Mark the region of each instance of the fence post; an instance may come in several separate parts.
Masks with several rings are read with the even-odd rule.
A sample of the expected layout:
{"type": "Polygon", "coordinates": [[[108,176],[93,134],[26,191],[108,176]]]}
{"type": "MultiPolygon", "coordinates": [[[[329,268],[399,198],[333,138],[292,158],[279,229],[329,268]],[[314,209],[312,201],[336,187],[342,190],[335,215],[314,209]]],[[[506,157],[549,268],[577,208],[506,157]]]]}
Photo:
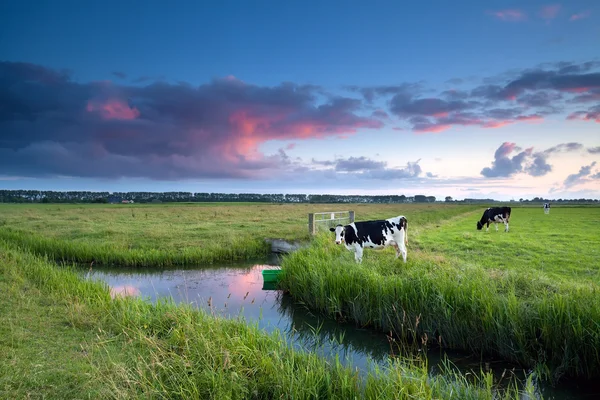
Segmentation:
{"type": "Polygon", "coordinates": [[[308,222],[309,234],[314,236],[315,232],[314,213],[309,213],[308,216],[308,222]]]}
{"type": "Polygon", "coordinates": [[[353,211],[349,211],[349,217],[350,223],[353,223],[355,220],[355,212],[353,211]]]}

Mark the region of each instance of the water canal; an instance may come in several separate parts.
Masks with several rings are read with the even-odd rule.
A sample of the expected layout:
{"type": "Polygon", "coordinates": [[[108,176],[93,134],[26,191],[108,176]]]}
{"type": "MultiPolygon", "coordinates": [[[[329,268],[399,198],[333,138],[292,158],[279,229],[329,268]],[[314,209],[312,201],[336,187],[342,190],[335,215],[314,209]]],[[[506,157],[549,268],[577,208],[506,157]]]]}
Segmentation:
{"type": "MultiPolygon", "coordinates": [[[[121,294],[139,296],[153,302],[159,298],[170,297],[176,302],[191,303],[208,312],[230,318],[240,317],[268,332],[276,330],[282,331],[293,346],[317,353],[330,360],[338,356],[342,363],[363,372],[368,371],[374,363],[383,366],[391,355],[398,354],[400,349],[387,335],[368,329],[361,329],[349,324],[339,324],[334,320],[314,314],[301,305],[295,303],[291,297],[277,290],[263,290],[262,269],[278,268],[279,260],[275,254],[259,263],[232,263],[215,266],[189,267],[182,269],[156,269],[95,267],[84,272],[87,278],[106,282],[114,295],[121,294]]],[[[439,373],[444,355],[465,374],[490,369],[500,381],[508,382],[510,376],[519,379],[524,377],[525,371],[500,361],[476,359],[457,352],[429,348],[426,357],[431,374],[439,373]]],[[[556,388],[541,384],[538,391],[543,398],[559,400],[600,398],[600,390],[567,381],[556,388]]]]}

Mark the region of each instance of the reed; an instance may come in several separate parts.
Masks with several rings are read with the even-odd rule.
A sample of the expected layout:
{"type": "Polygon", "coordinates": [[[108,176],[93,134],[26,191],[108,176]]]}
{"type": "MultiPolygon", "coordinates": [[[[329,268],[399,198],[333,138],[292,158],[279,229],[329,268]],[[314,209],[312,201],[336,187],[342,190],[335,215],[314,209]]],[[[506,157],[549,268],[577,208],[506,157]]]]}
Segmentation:
{"type": "MultiPolygon", "coordinates": [[[[59,267],[47,259],[18,248],[4,240],[0,240],[0,286],[4,288],[30,282],[29,306],[42,298],[66,318],[72,331],[94,333],[86,344],[75,341],[64,343],[64,352],[57,352],[58,363],[65,364],[76,362],[84,355],[87,370],[82,371],[83,376],[71,375],[69,379],[85,382],[104,398],[165,398],[172,399],[195,398],[219,399],[274,398],[341,399],[355,398],[390,399],[438,398],[489,399],[497,398],[516,399],[522,394],[514,387],[499,392],[492,386],[490,374],[483,373],[472,382],[449,370],[447,375],[432,377],[428,375],[426,366],[396,360],[364,377],[337,361],[329,363],[315,355],[296,350],[285,343],[285,339],[280,333],[266,334],[254,325],[247,325],[244,321],[223,319],[185,305],[177,305],[168,299],[151,304],[140,299],[124,298],[111,299],[106,284],[81,280],[75,268],[59,267]],[[83,355],[74,348],[87,350],[83,355]]],[[[66,378],[58,372],[38,370],[37,375],[60,375],[54,378],[55,385],[42,387],[43,382],[25,380],[20,382],[13,376],[19,368],[2,368],[0,393],[8,398],[26,397],[31,393],[42,393],[50,399],[82,395],[61,380],[66,378]]],[[[19,338],[19,345],[13,348],[16,366],[21,367],[19,355],[26,351],[44,352],[44,344],[34,331],[28,339],[19,338]]],[[[528,387],[528,395],[534,395],[533,388],[528,387]]],[[[8,343],[15,343],[15,338],[8,337],[8,343]]],[[[0,298],[0,306],[8,300],[0,298]]]]}

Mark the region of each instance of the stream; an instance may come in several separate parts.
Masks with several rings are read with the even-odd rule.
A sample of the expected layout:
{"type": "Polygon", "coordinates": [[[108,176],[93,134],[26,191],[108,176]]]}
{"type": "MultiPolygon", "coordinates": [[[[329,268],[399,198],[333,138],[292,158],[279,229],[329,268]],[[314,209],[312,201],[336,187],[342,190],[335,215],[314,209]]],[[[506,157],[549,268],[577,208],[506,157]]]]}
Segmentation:
{"type": "MultiPolygon", "coordinates": [[[[391,355],[398,355],[399,347],[385,334],[369,329],[362,329],[350,324],[340,324],[329,318],[314,314],[304,306],[295,303],[291,297],[278,290],[263,290],[262,270],[278,268],[279,260],[274,253],[270,258],[257,263],[233,263],[176,269],[95,267],[82,269],[87,279],[106,281],[113,295],[139,296],[153,302],[159,298],[170,297],[177,303],[191,303],[210,313],[230,318],[240,317],[268,332],[276,330],[282,331],[291,345],[320,355],[330,360],[338,356],[341,362],[365,374],[375,363],[383,367],[391,355]]],[[[481,360],[456,351],[429,349],[426,355],[430,374],[439,373],[445,355],[462,373],[492,371],[495,376],[495,382],[508,383],[511,377],[521,379],[525,376],[525,370],[498,360],[481,360]]],[[[556,386],[539,385],[537,389],[544,399],[566,400],[600,398],[600,390],[592,387],[591,383],[581,384],[569,381],[556,386]]]]}

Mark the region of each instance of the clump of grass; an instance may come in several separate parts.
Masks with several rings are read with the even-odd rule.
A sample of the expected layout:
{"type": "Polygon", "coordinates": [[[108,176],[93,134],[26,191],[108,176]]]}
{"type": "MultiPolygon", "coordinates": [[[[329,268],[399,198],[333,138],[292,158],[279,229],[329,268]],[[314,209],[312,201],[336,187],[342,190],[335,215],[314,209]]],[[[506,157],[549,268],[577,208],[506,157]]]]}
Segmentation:
{"type": "Polygon", "coordinates": [[[369,252],[360,265],[355,263],[350,252],[332,243],[331,237],[322,234],[308,247],[283,258],[280,286],[309,307],[336,318],[372,326],[386,332],[392,331],[400,339],[410,341],[426,340],[450,348],[466,350],[476,354],[500,356],[505,359],[528,367],[545,366],[538,371],[547,371],[547,377],[556,380],[564,375],[573,376],[600,377],[600,292],[596,286],[581,285],[568,281],[555,282],[541,274],[507,270],[500,274],[494,274],[476,265],[424,252],[409,252],[409,263],[405,265],[393,258],[393,251],[369,252]]]}
{"type": "MultiPolygon", "coordinates": [[[[0,240],[0,261],[2,276],[9,280],[24,279],[35,285],[46,298],[54,302],[56,307],[64,309],[72,328],[84,332],[95,332],[96,338],[86,346],[91,349],[89,361],[92,371],[86,371],[86,376],[106,398],[303,398],[326,399],[368,398],[387,399],[440,398],[485,399],[498,398],[498,392],[491,384],[490,375],[486,373],[472,383],[450,370],[447,376],[429,377],[426,368],[397,360],[363,378],[357,372],[343,366],[339,361],[328,362],[315,355],[296,350],[286,344],[280,333],[267,335],[255,326],[239,321],[215,317],[186,305],[177,305],[168,300],[152,304],[141,299],[123,298],[112,299],[105,284],[80,279],[74,269],[56,266],[48,261],[0,240]]],[[[46,391],[49,397],[62,398],[65,394],[59,385],[46,391]]],[[[519,398],[520,393],[515,387],[501,393],[504,398],[519,398]]],[[[70,352],[58,353],[64,363],[69,363],[70,352]]],[[[26,390],[35,391],[39,389],[32,383],[26,390]]],[[[8,387],[7,398],[17,394],[8,387]]],[[[26,345],[35,347],[38,343],[34,340],[26,345]]]]}

